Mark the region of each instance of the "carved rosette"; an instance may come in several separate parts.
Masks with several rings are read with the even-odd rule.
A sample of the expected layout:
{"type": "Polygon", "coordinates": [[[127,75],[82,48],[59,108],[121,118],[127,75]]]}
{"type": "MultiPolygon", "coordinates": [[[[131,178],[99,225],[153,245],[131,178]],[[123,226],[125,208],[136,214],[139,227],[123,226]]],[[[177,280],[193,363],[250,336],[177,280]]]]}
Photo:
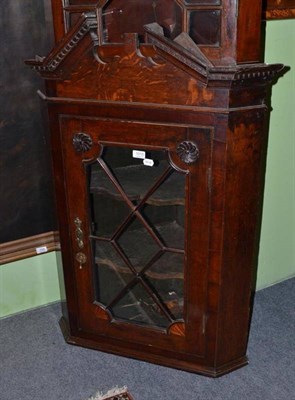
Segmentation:
{"type": "Polygon", "coordinates": [[[72,141],[73,145],[74,148],[77,153],[82,153],[86,152],[92,147],[93,143],[92,138],[88,134],[81,132],[76,134],[75,134],[72,141]]]}
{"type": "Polygon", "coordinates": [[[187,164],[191,164],[195,162],[199,159],[199,150],[197,144],[191,141],[182,141],[178,146],[176,150],[176,152],[179,157],[183,162],[187,164]]]}

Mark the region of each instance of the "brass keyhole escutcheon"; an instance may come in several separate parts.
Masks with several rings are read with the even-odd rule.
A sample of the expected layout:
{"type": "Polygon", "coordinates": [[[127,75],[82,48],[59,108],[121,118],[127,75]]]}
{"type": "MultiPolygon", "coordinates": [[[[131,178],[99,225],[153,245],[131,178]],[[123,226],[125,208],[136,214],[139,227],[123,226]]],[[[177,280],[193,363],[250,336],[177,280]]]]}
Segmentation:
{"type": "Polygon", "coordinates": [[[81,252],[78,252],[75,257],[76,260],[79,264],[79,269],[82,269],[83,268],[83,264],[85,264],[87,260],[87,258],[85,254],[81,252]]]}

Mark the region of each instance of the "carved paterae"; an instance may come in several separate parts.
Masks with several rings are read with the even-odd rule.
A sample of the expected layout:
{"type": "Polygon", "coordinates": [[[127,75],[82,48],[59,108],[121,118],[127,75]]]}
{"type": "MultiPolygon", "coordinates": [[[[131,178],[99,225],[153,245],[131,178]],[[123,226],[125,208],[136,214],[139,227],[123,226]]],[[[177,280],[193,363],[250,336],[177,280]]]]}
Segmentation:
{"type": "Polygon", "coordinates": [[[72,143],[74,148],[77,153],[81,153],[86,152],[92,147],[93,143],[92,139],[88,134],[81,132],[76,134],[73,137],[72,143]]]}
{"type": "Polygon", "coordinates": [[[178,146],[176,150],[177,154],[182,161],[187,164],[191,164],[195,162],[199,159],[199,150],[197,144],[193,142],[189,141],[182,141],[178,146]]]}
{"type": "Polygon", "coordinates": [[[71,50],[75,47],[76,47],[79,42],[85,35],[88,32],[89,28],[85,23],[76,34],[69,42],[66,46],[61,49],[61,50],[50,63],[48,66],[48,70],[50,71],[54,71],[57,67],[64,59],[71,50]]]}

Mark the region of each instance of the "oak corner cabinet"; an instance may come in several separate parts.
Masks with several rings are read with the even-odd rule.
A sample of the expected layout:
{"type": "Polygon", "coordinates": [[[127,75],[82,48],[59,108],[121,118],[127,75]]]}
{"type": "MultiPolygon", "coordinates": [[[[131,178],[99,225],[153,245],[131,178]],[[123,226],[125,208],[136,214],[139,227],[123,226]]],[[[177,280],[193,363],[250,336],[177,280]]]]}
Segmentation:
{"type": "Polygon", "coordinates": [[[281,64],[267,65],[260,61],[261,2],[257,0],[136,0],[52,0],[56,45],[47,57],[38,57],[25,61],[46,80],[46,93],[38,93],[48,104],[53,162],[67,305],[62,324],[66,340],[71,343],[215,377],[245,365],[251,306],[251,298],[259,232],[271,85],[284,68],[281,64]]]}

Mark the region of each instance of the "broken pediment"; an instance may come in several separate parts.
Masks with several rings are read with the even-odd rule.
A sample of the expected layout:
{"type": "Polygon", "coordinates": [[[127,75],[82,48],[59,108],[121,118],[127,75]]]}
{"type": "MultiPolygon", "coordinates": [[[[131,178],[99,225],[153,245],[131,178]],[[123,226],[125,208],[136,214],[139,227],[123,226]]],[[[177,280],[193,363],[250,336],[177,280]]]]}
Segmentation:
{"type": "Polygon", "coordinates": [[[105,41],[104,34],[100,32],[101,19],[96,13],[90,12],[82,14],[77,22],[63,39],[46,58],[38,56],[34,59],[25,62],[39,72],[44,78],[57,80],[57,92],[59,96],[68,97],[90,98],[102,100],[141,102],[160,102],[168,104],[205,105],[213,106],[218,103],[218,95],[214,96],[207,86],[217,86],[228,87],[232,85],[235,80],[246,82],[254,79],[271,80],[281,66],[269,66],[261,64],[239,66],[215,67],[186,32],[182,32],[173,39],[166,36],[163,27],[157,23],[153,22],[144,26],[144,40],[136,33],[123,33],[120,43],[110,43],[105,41]],[[209,101],[214,98],[214,104],[209,101]]]}
{"type": "MultiPolygon", "coordinates": [[[[95,13],[84,13],[64,38],[47,57],[36,56],[35,60],[27,60],[26,63],[39,72],[44,77],[51,79],[63,78],[67,76],[79,59],[90,50],[93,50],[93,55],[98,62],[105,63],[125,53],[126,45],[126,33],[121,35],[121,42],[111,43],[105,40],[104,33],[100,32],[101,20],[95,13]]],[[[144,31],[145,41],[140,40],[141,33],[136,32],[137,39],[139,50],[144,49],[142,53],[148,53],[148,47],[154,47],[156,38],[158,39],[157,43],[159,48],[165,47],[165,53],[171,54],[182,63],[200,75],[200,80],[206,80],[206,67],[212,65],[211,63],[194,42],[184,31],[173,39],[166,38],[164,28],[155,22],[143,27],[144,31]],[[167,47],[171,47],[171,51],[167,51],[167,47]],[[179,53],[183,53],[182,57],[179,53]]],[[[153,53],[152,48],[149,53],[153,53]]]]}

